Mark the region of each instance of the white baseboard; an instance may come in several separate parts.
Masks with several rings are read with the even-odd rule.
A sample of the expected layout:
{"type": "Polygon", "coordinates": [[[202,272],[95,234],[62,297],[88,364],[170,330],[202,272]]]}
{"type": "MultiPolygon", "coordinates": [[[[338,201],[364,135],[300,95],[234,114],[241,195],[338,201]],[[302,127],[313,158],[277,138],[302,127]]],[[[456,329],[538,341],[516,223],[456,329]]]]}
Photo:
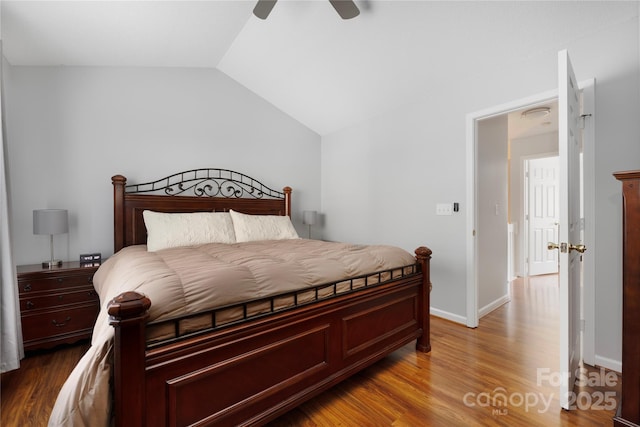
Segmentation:
{"type": "Polygon", "coordinates": [[[466,326],[466,317],[455,314],[434,308],[430,306],[430,314],[434,316],[446,319],[456,323],[459,323],[466,326]]]}
{"type": "Polygon", "coordinates": [[[501,297],[490,303],[481,308],[480,309],[478,314],[480,318],[488,314],[506,303],[510,302],[510,294],[506,294],[501,297]]]}
{"type": "Polygon", "coordinates": [[[608,358],[601,356],[595,355],[595,365],[601,367],[620,373],[622,372],[622,363],[621,361],[608,358]]]}

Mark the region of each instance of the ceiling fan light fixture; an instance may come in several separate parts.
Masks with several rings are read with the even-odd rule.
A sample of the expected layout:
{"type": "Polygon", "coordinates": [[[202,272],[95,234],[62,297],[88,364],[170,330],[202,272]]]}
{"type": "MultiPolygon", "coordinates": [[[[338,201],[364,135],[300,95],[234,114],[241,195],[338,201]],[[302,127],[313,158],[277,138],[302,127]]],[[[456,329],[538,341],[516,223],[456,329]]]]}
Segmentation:
{"type": "Polygon", "coordinates": [[[256,4],[253,10],[254,15],[259,18],[265,20],[268,16],[278,0],[259,0],[256,4]]]}
{"type": "Polygon", "coordinates": [[[548,107],[537,107],[530,109],[526,110],[521,113],[521,117],[524,119],[537,119],[545,117],[549,115],[552,108],[548,107]]]}
{"type": "MultiPolygon", "coordinates": [[[[361,13],[353,0],[328,0],[342,19],[350,19],[357,16],[361,13]]],[[[253,14],[260,19],[265,20],[269,15],[274,7],[277,0],[258,0],[253,10],[253,14]]]]}
{"type": "Polygon", "coordinates": [[[355,4],[353,0],[329,0],[329,1],[336,11],[341,17],[343,19],[351,19],[359,15],[360,13],[359,9],[355,4]]]}

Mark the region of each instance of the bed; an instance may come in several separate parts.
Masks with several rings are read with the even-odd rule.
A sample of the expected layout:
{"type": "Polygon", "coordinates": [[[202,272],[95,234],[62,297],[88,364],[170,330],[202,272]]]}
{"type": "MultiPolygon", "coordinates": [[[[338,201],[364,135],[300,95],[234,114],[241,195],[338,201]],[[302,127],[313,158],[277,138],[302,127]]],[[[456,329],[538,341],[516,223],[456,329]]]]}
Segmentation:
{"type": "MultiPolygon", "coordinates": [[[[145,426],[263,425],[415,339],[417,351],[430,352],[429,306],[430,280],[429,275],[430,249],[420,246],[408,259],[401,249],[379,245],[355,245],[296,238],[285,233],[282,237],[251,238],[253,221],[290,222],[292,188],[276,191],[243,174],[223,169],[194,169],[142,184],[129,184],[121,174],[112,178],[114,201],[114,254],[98,271],[94,280],[102,303],[90,349],[61,391],[49,424],[145,426]],[[153,251],[148,211],[165,218],[191,213],[228,213],[233,216],[238,243],[214,243],[153,251]],[[196,305],[187,309],[173,300],[186,299],[185,284],[180,299],[158,294],[156,280],[136,277],[149,267],[153,277],[177,276],[174,282],[188,282],[193,276],[209,278],[210,261],[197,263],[198,258],[242,264],[226,270],[251,271],[250,276],[267,284],[240,296],[209,298],[199,290],[191,295],[196,305]],[[250,231],[236,228],[246,220],[250,231]],[[141,287],[126,288],[131,283],[142,283],[141,287]],[[88,384],[96,379],[103,387],[88,384]],[[347,264],[345,259],[353,257],[356,262],[347,264]],[[97,372],[86,367],[98,364],[97,372]],[[175,302],[176,310],[165,308],[175,302]],[[204,304],[209,299],[223,302],[204,304]],[[110,384],[105,397],[104,385],[110,384]],[[132,264],[138,255],[142,261],[132,264]],[[117,286],[105,285],[117,281],[117,286]]],[[[230,285],[235,279],[219,280],[221,289],[230,285]]]]}

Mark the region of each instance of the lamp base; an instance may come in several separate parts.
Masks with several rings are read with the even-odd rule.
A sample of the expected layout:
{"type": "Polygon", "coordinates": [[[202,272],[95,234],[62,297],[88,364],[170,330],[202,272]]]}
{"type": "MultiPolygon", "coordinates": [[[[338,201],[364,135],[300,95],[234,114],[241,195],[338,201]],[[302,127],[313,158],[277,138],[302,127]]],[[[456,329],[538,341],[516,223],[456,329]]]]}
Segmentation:
{"type": "Polygon", "coordinates": [[[62,266],[62,260],[49,260],[51,261],[46,261],[42,262],[42,268],[47,268],[52,269],[50,268],[58,267],[62,266]]]}

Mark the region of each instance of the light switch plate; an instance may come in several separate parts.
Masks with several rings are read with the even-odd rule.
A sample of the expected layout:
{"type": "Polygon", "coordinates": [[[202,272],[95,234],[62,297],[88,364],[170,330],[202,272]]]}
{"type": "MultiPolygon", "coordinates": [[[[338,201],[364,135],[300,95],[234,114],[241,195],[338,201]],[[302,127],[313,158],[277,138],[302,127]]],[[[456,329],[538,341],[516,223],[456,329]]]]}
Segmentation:
{"type": "Polygon", "coordinates": [[[450,203],[438,203],[436,206],[436,215],[452,215],[453,213],[453,205],[450,203]]]}

